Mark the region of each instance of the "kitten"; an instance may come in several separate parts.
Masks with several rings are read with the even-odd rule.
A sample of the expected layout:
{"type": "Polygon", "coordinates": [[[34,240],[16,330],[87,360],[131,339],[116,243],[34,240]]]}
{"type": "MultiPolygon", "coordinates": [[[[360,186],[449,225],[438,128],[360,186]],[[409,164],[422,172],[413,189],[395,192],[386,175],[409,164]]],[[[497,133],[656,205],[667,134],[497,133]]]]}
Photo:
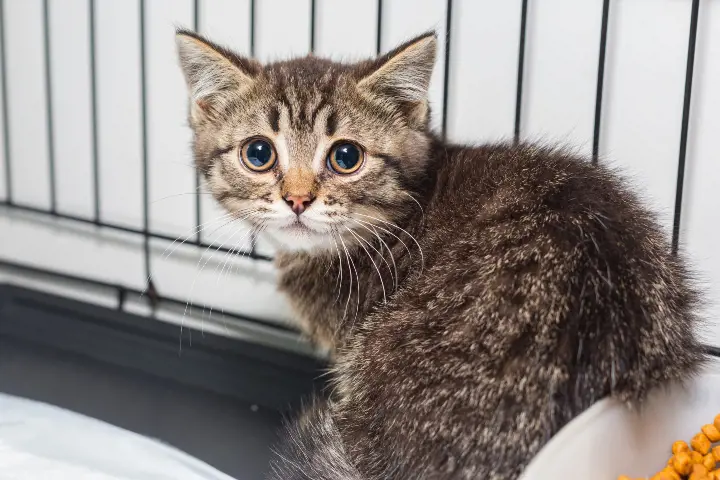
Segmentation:
{"type": "Polygon", "coordinates": [[[608,394],[628,403],[642,400],[651,389],[693,375],[704,361],[695,333],[697,296],[683,262],[670,254],[668,241],[655,220],[623,181],[612,172],[559,148],[530,145],[495,144],[476,147],[448,145],[429,131],[428,86],[436,54],[436,35],[424,34],[375,59],[347,65],[312,56],[264,65],[237,55],[193,33],[180,30],[177,38],[181,62],[190,91],[195,158],[219,203],[277,238],[285,245],[277,260],[281,290],[289,297],[304,330],[313,341],[333,351],[333,389],[326,401],[317,400],[286,433],[287,440],[273,466],[274,479],[516,479],[535,453],[568,421],[608,394]]]}

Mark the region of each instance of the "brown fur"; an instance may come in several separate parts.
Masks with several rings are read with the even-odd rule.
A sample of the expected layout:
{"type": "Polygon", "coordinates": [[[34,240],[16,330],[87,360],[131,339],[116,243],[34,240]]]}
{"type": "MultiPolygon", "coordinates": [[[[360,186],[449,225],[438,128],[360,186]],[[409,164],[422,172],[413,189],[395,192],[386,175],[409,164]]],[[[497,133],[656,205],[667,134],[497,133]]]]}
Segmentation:
{"type": "MultiPolygon", "coordinates": [[[[703,355],[695,334],[697,296],[682,260],[671,255],[667,239],[652,216],[618,175],[561,149],[527,145],[496,144],[473,148],[443,144],[428,131],[428,105],[413,89],[426,87],[435,46],[426,34],[379,59],[347,66],[311,57],[247,69],[238,59],[227,61],[253,80],[239,80],[212,99],[200,98],[193,117],[196,158],[219,199],[230,209],[255,211],[257,225],[263,225],[263,211],[295,185],[295,173],[316,195],[328,219],[347,229],[329,229],[330,247],[288,252],[279,255],[280,288],[288,296],[306,332],[314,341],[332,348],[335,363],[332,393],[327,401],[313,404],[300,421],[288,429],[286,443],[273,467],[275,479],[516,479],[528,462],[562,425],[608,394],[633,404],[667,382],[686,379],[702,365],[703,355]],[[257,134],[288,140],[287,164],[261,178],[238,169],[236,148],[244,138],[257,134]],[[318,146],[332,143],[329,137],[355,140],[367,151],[366,166],[354,177],[338,177],[312,166],[318,146]]],[[[226,57],[231,54],[184,32],[186,42],[197,41],[226,57]]],[[[192,85],[186,54],[182,63],[192,85]]]]}

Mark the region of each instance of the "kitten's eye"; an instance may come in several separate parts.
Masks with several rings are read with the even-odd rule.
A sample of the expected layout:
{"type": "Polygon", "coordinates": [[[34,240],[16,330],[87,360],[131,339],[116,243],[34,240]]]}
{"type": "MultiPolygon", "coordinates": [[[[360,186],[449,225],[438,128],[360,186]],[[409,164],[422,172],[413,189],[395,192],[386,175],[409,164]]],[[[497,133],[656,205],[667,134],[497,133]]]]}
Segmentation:
{"type": "Polygon", "coordinates": [[[329,168],[335,172],[341,174],[350,174],[356,172],[362,165],[364,157],[362,150],[354,144],[350,143],[339,143],[332,148],[327,160],[329,168]]]}
{"type": "Polygon", "coordinates": [[[275,164],[276,158],[276,154],[272,146],[268,141],[259,138],[255,138],[246,143],[241,150],[241,159],[246,167],[255,172],[261,172],[269,170],[275,164]]]}

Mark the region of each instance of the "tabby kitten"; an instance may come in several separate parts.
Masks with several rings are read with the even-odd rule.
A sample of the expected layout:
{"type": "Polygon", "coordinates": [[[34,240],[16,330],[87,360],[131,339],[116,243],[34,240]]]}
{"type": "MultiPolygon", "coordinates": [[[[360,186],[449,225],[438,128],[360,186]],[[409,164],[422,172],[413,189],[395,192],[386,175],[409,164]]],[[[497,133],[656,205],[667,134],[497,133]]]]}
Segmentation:
{"type": "Polygon", "coordinates": [[[289,297],[303,329],[313,341],[333,351],[333,387],[326,400],[317,400],[286,433],[287,440],[273,466],[272,478],[329,480],[412,479],[514,479],[556,431],[592,404],[609,395],[630,403],[642,400],[652,388],[691,376],[704,362],[695,331],[697,297],[683,263],[671,255],[666,236],[626,184],[612,172],[559,148],[504,143],[473,147],[446,144],[429,130],[428,86],[436,54],[436,35],[424,34],[375,59],[347,65],[311,56],[264,65],[237,55],[189,31],[179,31],[177,39],[182,67],[189,87],[195,159],[219,203],[276,237],[284,246],[277,260],[281,290],[289,297]]]}

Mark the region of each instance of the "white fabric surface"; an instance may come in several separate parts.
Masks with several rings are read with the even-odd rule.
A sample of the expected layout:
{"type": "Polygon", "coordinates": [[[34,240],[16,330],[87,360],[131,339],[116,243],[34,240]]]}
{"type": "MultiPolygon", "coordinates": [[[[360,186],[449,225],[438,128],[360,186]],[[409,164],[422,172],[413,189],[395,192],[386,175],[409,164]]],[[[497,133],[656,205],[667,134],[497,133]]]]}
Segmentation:
{"type": "Polygon", "coordinates": [[[22,398],[0,393],[0,480],[231,480],[233,479],[202,462],[174,448],[154,440],[61,408],[22,398]]]}
{"type": "Polygon", "coordinates": [[[554,480],[561,479],[612,480],[623,474],[634,478],[652,475],[662,469],[671,455],[670,447],[675,440],[689,441],[704,424],[711,423],[720,410],[720,362],[716,359],[710,362],[705,372],[683,384],[670,385],[652,393],[640,409],[633,411],[614,399],[604,399],[597,403],[564,427],[543,447],[524,472],[520,480],[554,480]]]}

